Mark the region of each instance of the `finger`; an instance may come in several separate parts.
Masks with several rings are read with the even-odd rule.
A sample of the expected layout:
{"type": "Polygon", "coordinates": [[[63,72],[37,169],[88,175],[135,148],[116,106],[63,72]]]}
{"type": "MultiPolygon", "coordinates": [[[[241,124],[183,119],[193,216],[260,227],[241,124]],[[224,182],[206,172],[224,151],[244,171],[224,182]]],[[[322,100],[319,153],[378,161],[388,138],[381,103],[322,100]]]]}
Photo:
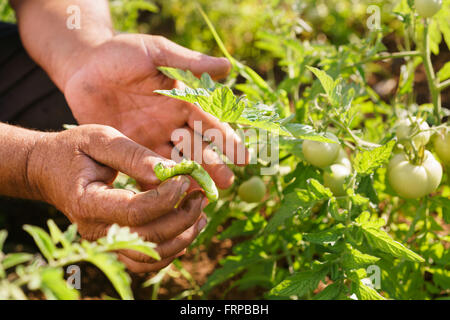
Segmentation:
{"type": "Polygon", "coordinates": [[[136,194],[128,190],[118,189],[114,189],[100,182],[94,182],[87,185],[81,198],[80,205],[84,212],[88,212],[89,216],[85,218],[110,224],[116,223],[123,226],[139,226],[144,225],[155,219],[171,211],[176,205],[189,187],[189,179],[183,176],[178,176],[164,182],[155,189],[136,194]]]}
{"type": "MultiPolygon", "coordinates": [[[[206,225],[207,221],[205,214],[198,218],[197,222],[189,228],[174,238],[168,241],[159,244],[156,250],[162,259],[168,258],[173,256],[187,248],[195,239],[201,231],[206,225]]],[[[121,253],[134,261],[146,263],[152,263],[156,261],[154,259],[142,253],[136,251],[130,250],[122,250],[121,253]]]]}
{"type": "Polygon", "coordinates": [[[118,255],[118,259],[122,262],[124,263],[128,270],[134,273],[147,273],[151,272],[158,271],[169,265],[177,256],[177,255],[150,264],[148,263],[143,263],[137,262],[120,253],[118,255]]]}
{"type": "Polygon", "coordinates": [[[195,191],[188,194],[182,201],[178,208],[174,209],[170,212],[152,221],[146,225],[132,228],[131,231],[136,232],[140,235],[147,241],[157,243],[161,243],[174,238],[192,226],[198,219],[202,211],[202,207],[205,197],[201,191],[195,191]]]}
{"type": "Polygon", "coordinates": [[[215,117],[201,110],[195,106],[190,114],[187,122],[190,128],[191,128],[196,132],[202,135],[210,141],[214,143],[221,152],[234,164],[242,166],[248,164],[250,160],[250,155],[242,140],[232,128],[227,124],[221,122],[215,117]]]}
{"type": "Polygon", "coordinates": [[[159,184],[160,182],[154,173],[154,166],[161,162],[170,165],[176,164],[174,162],[164,158],[130,139],[112,127],[102,126],[98,126],[93,130],[93,124],[85,127],[88,131],[87,138],[81,146],[82,151],[97,161],[116,170],[120,171],[134,178],[147,184],[159,184]]]}
{"type": "Polygon", "coordinates": [[[177,149],[181,151],[185,157],[196,161],[202,165],[209,174],[219,188],[225,189],[231,186],[234,180],[234,175],[230,168],[223,162],[218,153],[213,150],[211,145],[203,141],[200,135],[195,133],[191,128],[186,127],[176,135],[172,135],[173,141],[172,141],[177,149]]]}
{"type": "Polygon", "coordinates": [[[157,36],[148,36],[143,38],[147,48],[147,49],[152,55],[154,62],[157,66],[166,66],[190,71],[199,76],[203,73],[208,73],[215,79],[219,79],[225,77],[229,72],[231,68],[230,62],[225,58],[212,57],[183,47],[163,37],[157,36]]]}

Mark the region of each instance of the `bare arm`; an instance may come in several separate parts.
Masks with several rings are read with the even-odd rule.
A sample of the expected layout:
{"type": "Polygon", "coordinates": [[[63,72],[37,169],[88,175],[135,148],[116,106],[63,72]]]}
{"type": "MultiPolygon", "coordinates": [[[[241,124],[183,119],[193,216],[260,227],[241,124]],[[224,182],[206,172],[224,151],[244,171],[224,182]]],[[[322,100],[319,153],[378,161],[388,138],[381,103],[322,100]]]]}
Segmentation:
{"type": "MultiPolygon", "coordinates": [[[[94,123],[112,126],[130,138],[166,158],[171,158],[173,146],[177,141],[171,134],[177,129],[186,129],[191,138],[196,129],[202,136],[209,128],[221,131],[222,151],[228,158],[239,165],[245,165],[249,158],[241,140],[227,124],[220,123],[217,119],[191,104],[158,95],[153,91],[174,88],[178,84],[163,75],[156,67],[165,66],[190,70],[198,76],[207,71],[214,79],[226,76],[231,66],[228,60],[221,58],[214,58],[182,47],[162,37],[142,34],[126,34],[114,35],[107,0],[12,0],[18,19],[22,41],[32,58],[40,64],[64,94],[74,116],[80,124],[90,124],[94,123]],[[67,29],[67,20],[70,15],[66,10],[71,6],[78,6],[81,17],[81,29],[67,29]],[[244,161],[238,161],[238,153],[244,156],[244,161]],[[201,128],[193,126],[199,120],[202,124],[201,128]]],[[[203,165],[219,188],[228,188],[233,182],[233,173],[217,153],[209,152],[206,143],[199,146],[204,159],[203,165]]],[[[185,157],[192,158],[192,154],[185,150],[185,157]]]]}
{"type": "Polygon", "coordinates": [[[29,156],[33,149],[36,143],[45,133],[41,133],[12,126],[0,123],[0,194],[10,196],[38,200],[38,193],[30,185],[28,179],[28,162],[29,156]]]}
{"type": "Polygon", "coordinates": [[[148,272],[158,270],[166,266],[177,256],[182,254],[206,224],[206,217],[201,213],[206,201],[201,191],[194,191],[184,196],[191,183],[187,177],[179,176],[160,184],[157,189],[135,194],[131,191],[112,188],[111,183],[115,179],[118,170],[142,181],[152,184],[158,181],[152,169],[159,162],[171,163],[144,147],[132,141],[113,128],[96,125],[81,126],[58,133],[45,133],[28,130],[0,123],[0,194],[17,197],[46,201],[62,211],[72,222],[77,223],[79,232],[84,238],[92,240],[105,235],[110,225],[116,223],[123,226],[130,226],[133,232],[137,232],[147,240],[158,244],[157,249],[162,259],[157,262],[133,251],[120,252],[120,257],[133,272],[148,272]]]}
{"type": "Polygon", "coordinates": [[[82,61],[83,54],[89,49],[100,44],[113,36],[113,32],[108,2],[105,0],[10,0],[11,4],[16,12],[22,42],[30,55],[50,76],[57,86],[62,90],[68,77],[79,67],[78,61],[82,61]],[[66,22],[70,15],[67,11],[70,6],[80,7],[81,29],[69,29],[66,22]]]}

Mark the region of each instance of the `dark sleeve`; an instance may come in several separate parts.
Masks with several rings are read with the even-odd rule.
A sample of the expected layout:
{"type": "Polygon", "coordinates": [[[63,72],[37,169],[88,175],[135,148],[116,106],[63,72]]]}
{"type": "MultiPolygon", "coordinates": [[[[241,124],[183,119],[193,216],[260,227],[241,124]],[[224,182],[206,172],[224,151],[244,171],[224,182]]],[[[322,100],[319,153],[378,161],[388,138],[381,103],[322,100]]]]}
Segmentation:
{"type": "Polygon", "coordinates": [[[21,42],[16,25],[0,22],[0,121],[22,126],[23,127],[41,130],[61,130],[63,124],[77,124],[62,93],[58,89],[43,70],[31,59],[25,50],[21,42]]]}

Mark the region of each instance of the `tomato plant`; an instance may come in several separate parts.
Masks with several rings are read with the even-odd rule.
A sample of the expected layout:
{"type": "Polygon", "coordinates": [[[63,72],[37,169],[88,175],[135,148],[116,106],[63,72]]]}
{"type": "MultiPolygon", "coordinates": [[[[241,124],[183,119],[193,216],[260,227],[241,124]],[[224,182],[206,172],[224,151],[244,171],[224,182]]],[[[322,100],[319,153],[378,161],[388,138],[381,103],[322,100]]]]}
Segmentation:
{"type": "MultiPolygon", "coordinates": [[[[253,130],[275,142],[255,146],[257,138],[244,135],[247,147],[254,151],[255,161],[246,167],[230,166],[235,174],[234,186],[217,198],[212,182],[203,173],[196,177],[213,201],[204,209],[210,222],[192,245],[196,254],[222,241],[230,246],[206,279],[197,279],[186,271],[181,271],[190,285],[174,298],[233,298],[233,292],[249,290],[254,298],[281,299],[448,299],[450,295],[450,244],[449,127],[448,92],[450,85],[450,63],[446,59],[450,42],[450,2],[434,0],[381,1],[380,26],[369,29],[368,8],[364,2],[339,0],[274,1],[245,0],[239,2],[224,0],[220,7],[213,1],[199,0],[206,13],[198,11],[194,3],[178,0],[156,1],[162,16],[169,16],[178,33],[174,39],[190,48],[222,54],[233,64],[229,77],[218,83],[207,74],[195,75],[188,71],[165,67],[159,68],[163,74],[187,85],[155,93],[192,103],[243,133],[253,130]],[[263,175],[262,170],[275,167],[275,174],[263,175]],[[261,156],[264,149],[270,149],[266,156],[261,156]],[[214,40],[218,45],[212,50],[214,40]]],[[[177,174],[200,173],[198,164],[186,163],[173,168],[157,167],[156,172],[163,180],[177,174]]],[[[163,278],[170,275],[167,268],[145,283],[154,286],[152,298],[157,297],[163,278]]],[[[139,192],[134,181],[120,174],[114,186],[139,192]]],[[[137,29],[137,22],[126,19],[117,23],[124,28],[137,29]]],[[[139,28],[161,27],[164,23],[157,19],[139,28]]],[[[132,6],[129,11],[118,8],[114,13],[136,16],[132,6]]],[[[186,257],[181,257],[174,262],[177,269],[181,269],[186,257]]],[[[186,265],[197,266],[192,256],[186,265]]],[[[146,12],[154,10],[145,5],[146,12]]]]}
{"type": "Polygon", "coordinates": [[[420,198],[427,195],[436,190],[440,183],[442,178],[442,168],[440,164],[429,151],[425,151],[424,157],[421,164],[412,164],[402,152],[394,156],[389,163],[389,182],[398,194],[406,198],[420,198]]]}

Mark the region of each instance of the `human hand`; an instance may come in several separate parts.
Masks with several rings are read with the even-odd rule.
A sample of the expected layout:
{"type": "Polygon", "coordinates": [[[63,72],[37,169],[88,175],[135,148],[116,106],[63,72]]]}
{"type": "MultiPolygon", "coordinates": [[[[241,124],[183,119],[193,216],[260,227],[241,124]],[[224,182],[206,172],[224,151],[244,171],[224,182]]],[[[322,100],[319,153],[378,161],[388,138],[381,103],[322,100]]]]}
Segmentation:
{"type": "Polygon", "coordinates": [[[66,215],[72,223],[76,223],[83,238],[93,240],[106,235],[108,229],[114,222],[122,226],[130,226],[131,232],[136,232],[146,240],[157,243],[157,250],[161,257],[161,261],[155,261],[134,251],[123,251],[119,253],[120,258],[131,271],[138,272],[156,271],[170,264],[175,257],[184,253],[186,247],[191,243],[206,224],[206,218],[202,212],[207,200],[200,191],[194,191],[182,198],[183,194],[189,189],[190,181],[186,176],[180,176],[167,180],[155,189],[137,194],[127,190],[113,189],[111,185],[119,170],[145,183],[156,185],[159,181],[154,174],[153,168],[159,161],[170,165],[175,163],[162,158],[146,148],[129,139],[113,128],[99,125],[85,125],[58,133],[45,133],[37,141],[28,158],[27,175],[28,184],[36,198],[52,204],[66,215]]]}
{"type": "MultiPolygon", "coordinates": [[[[190,133],[190,137],[194,140],[194,121],[202,121],[202,133],[211,128],[219,129],[223,137],[223,152],[232,161],[236,163],[238,152],[245,152],[245,165],[248,161],[248,153],[242,145],[241,140],[230,127],[192,104],[155,94],[153,90],[172,89],[178,85],[175,81],[168,78],[158,71],[157,66],[167,66],[190,70],[198,76],[207,71],[214,79],[224,77],[230,69],[230,63],[225,58],[214,58],[184,48],[162,37],[136,34],[114,36],[95,48],[91,48],[79,55],[73,70],[64,74],[70,74],[64,82],[64,93],[75,117],[81,124],[95,123],[108,125],[117,129],[132,139],[166,158],[171,158],[172,147],[181,141],[172,137],[172,132],[177,129],[184,128],[190,133]],[[226,141],[233,142],[228,144],[228,149],[226,141]]],[[[232,172],[223,162],[218,154],[207,147],[208,143],[202,142],[202,164],[219,188],[225,189],[231,186],[234,177],[232,172]]]]}

